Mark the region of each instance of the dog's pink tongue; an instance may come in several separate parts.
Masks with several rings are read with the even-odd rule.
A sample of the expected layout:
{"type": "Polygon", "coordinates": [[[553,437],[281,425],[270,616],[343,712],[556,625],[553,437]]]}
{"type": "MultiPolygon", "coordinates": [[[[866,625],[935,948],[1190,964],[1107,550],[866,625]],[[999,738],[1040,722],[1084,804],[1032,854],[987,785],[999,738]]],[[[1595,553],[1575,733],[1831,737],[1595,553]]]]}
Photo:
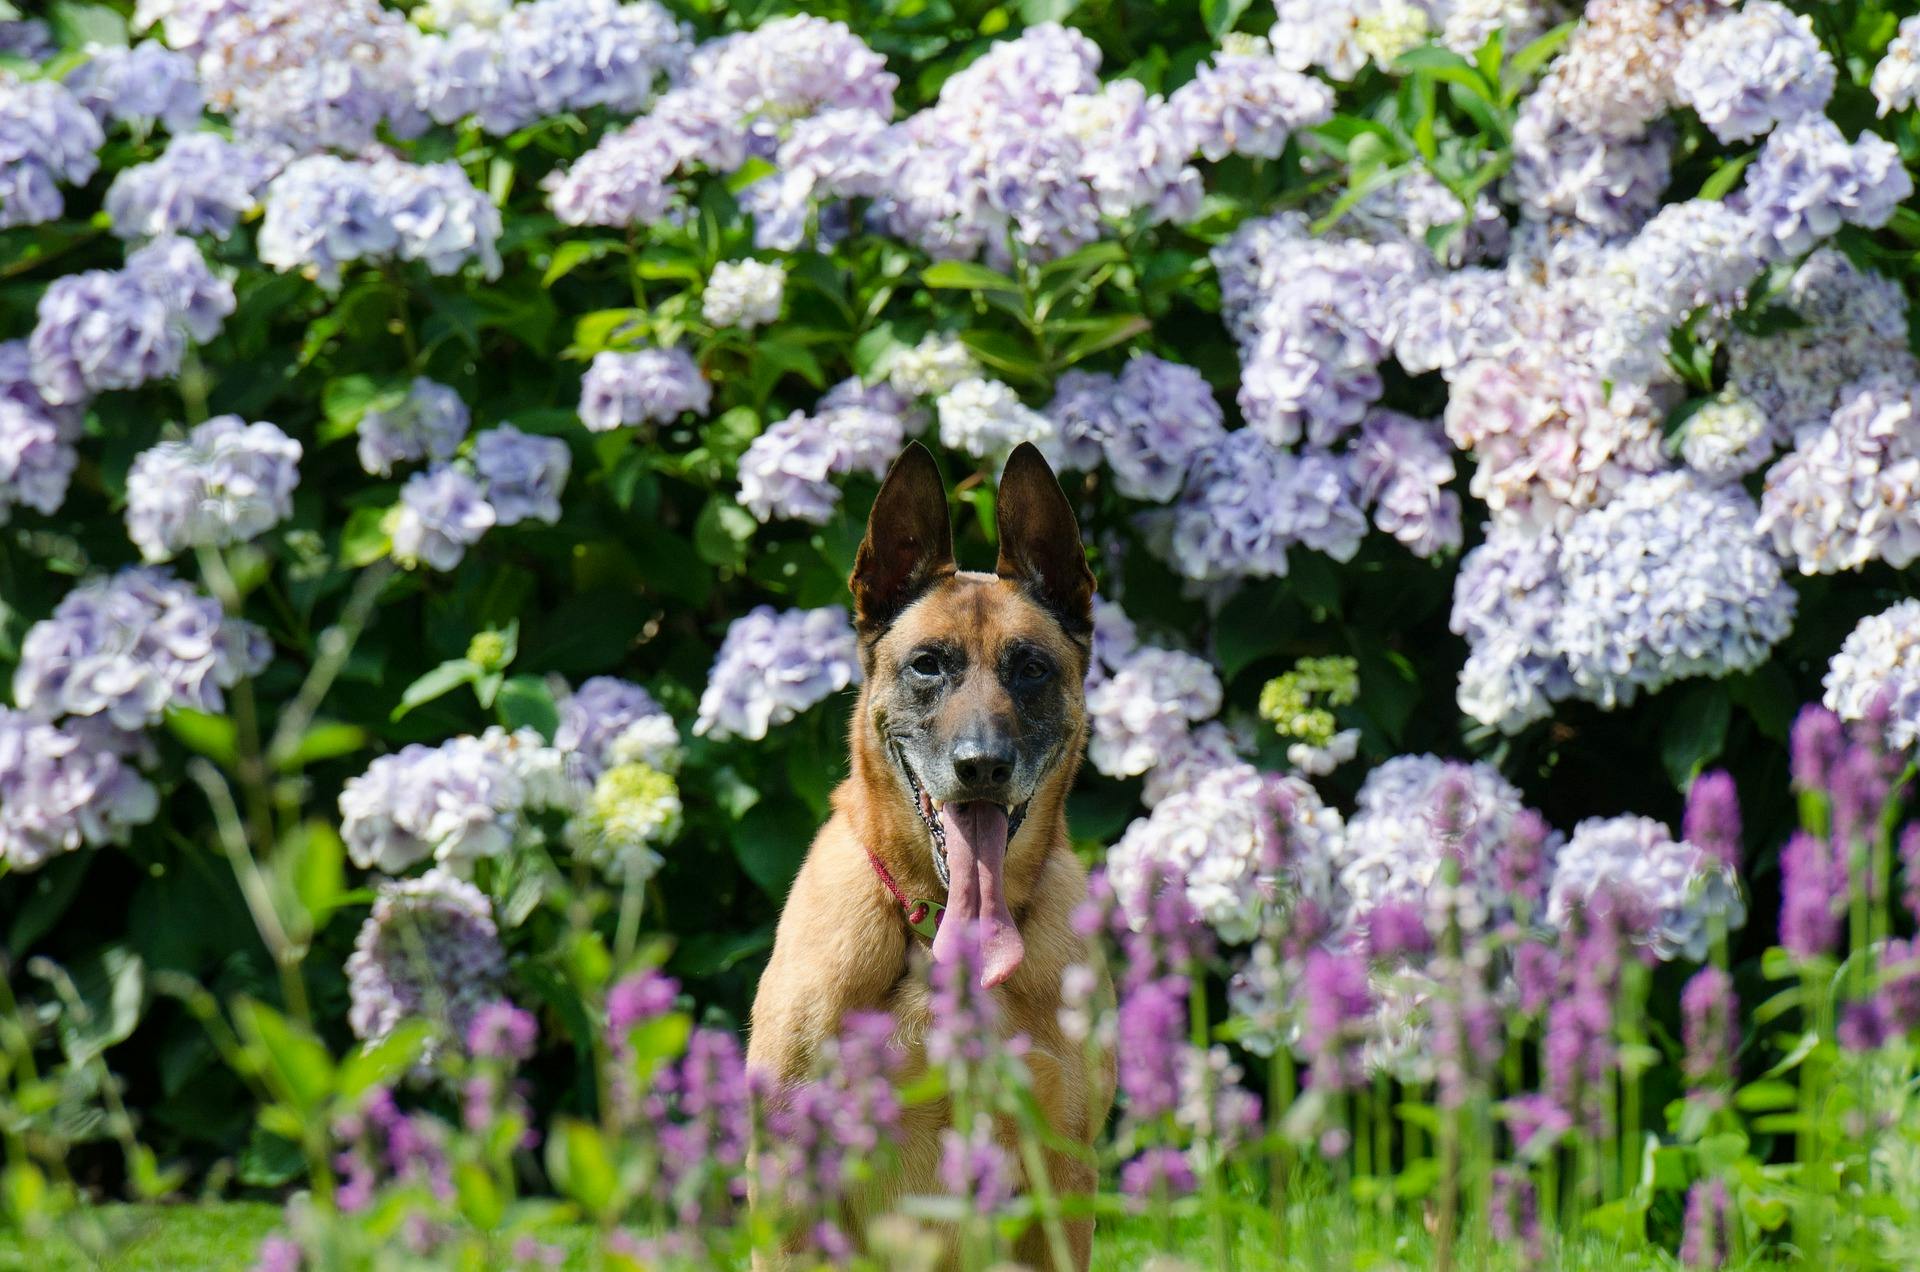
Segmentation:
{"type": "Polygon", "coordinates": [[[1007,809],[989,801],[949,803],[940,812],[950,879],[948,899],[931,951],[935,961],[953,961],[964,957],[963,942],[979,940],[982,988],[991,988],[1008,979],[1024,957],[1024,945],[1011,914],[1005,894],[1003,868],[1009,829],[1007,809]]]}

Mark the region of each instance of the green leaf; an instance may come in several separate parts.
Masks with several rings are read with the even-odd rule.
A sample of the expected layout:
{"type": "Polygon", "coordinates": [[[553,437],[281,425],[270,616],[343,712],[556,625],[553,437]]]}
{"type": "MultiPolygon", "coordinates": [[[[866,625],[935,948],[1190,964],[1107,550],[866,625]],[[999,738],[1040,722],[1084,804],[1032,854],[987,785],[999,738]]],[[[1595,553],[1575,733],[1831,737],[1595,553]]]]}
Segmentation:
{"type": "Polygon", "coordinates": [[[306,1161],[297,1142],[273,1133],[257,1124],[251,1128],[248,1142],[239,1157],[237,1177],[240,1182],[251,1187],[279,1188],[299,1178],[306,1170],[306,1161]]]}
{"type": "Polygon", "coordinates": [[[324,1046],[307,1029],[258,1000],[244,998],[235,1004],[234,1017],[242,1036],[257,1049],[262,1062],[261,1075],[277,1098],[304,1115],[322,1108],[332,1091],[335,1074],[333,1063],[324,1046]]]}
{"type": "Polygon", "coordinates": [[[1016,295],[1021,291],[1018,281],[978,263],[948,259],[929,266],[922,273],[922,283],[929,288],[1012,293],[1016,295]]]}
{"type": "Polygon", "coordinates": [[[1436,45],[1426,45],[1409,50],[1398,57],[1391,68],[1392,73],[1419,75],[1459,85],[1489,103],[1498,101],[1498,91],[1472,62],[1459,54],[1436,45]]]}
{"type": "Polygon", "coordinates": [[[1217,42],[1225,35],[1232,31],[1251,4],[1251,0],[1201,0],[1200,8],[1202,19],[1210,36],[1217,42]]]}
{"type": "Polygon", "coordinates": [[[126,47],[129,42],[128,26],[125,18],[110,5],[95,3],[82,3],[77,0],[61,0],[52,7],[51,24],[55,37],[62,46],[69,49],[82,49],[92,44],[110,47],[126,47]]]}
{"type": "Polygon", "coordinates": [[[521,673],[505,680],[496,696],[495,707],[503,723],[510,729],[533,728],[550,742],[558,727],[558,708],[550,688],[543,677],[521,673]]]}
{"type": "Polygon", "coordinates": [[[803,860],[810,835],[808,817],[788,801],[759,803],[740,819],[732,835],[732,848],[742,870],[771,898],[778,902],[784,898],[803,860]]]}
{"type": "Polygon", "coordinates": [[[961,333],[962,342],[978,361],[1005,377],[1035,385],[1045,385],[1050,381],[1029,345],[1004,332],[973,328],[961,333]]]}
{"type": "Polygon", "coordinates": [[[1515,53],[1507,65],[1505,87],[1508,100],[1516,98],[1528,79],[1556,55],[1571,36],[1579,23],[1569,21],[1543,34],[1515,53]]]}
{"type": "Polygon", "coordinates": [[[78,1069],[133,1034],[146,1001],[145,965],[140,956],[125,946],[111,944],[72,968],[70,973],[81,1004],[79,1011],[67,1006],[59,1016],[58,1033],[70,1065],[78,1069]]]}
{"type": "Polygon", "coordinates": [[[337,1084],[337,1098],[344,1104],[353,1105],[366,1093],[376,1087],[392,1085],[414,1067],[433,1031],[433,1027],[423,1019],[405,1020],[385,1037],[376,1042],[364,1045],[346,1057],[340,1066],[337,1084]]]}
{"type": "Polygon", "coordinates": [[[1698,197],[1706,201],[1717,201],[1723,199],[1735,186],[1746,169],[1758,155],[1755,151],[1725,161],[1703,182],[1698,197]]]}
{"type": "Polygon", "coordinates": [[[357,752],[367,745],[367,731],[359,726],[333,721],[315,721],[295,746],[278,764],[282,772],[297,772],[309,764],[337,758],[357,752]]]}
{"type": "Polygon", "coordinates": [[[399,703],[393,710],[390,719],[397,721],[414,709],[438,698],[461,686],[474,683],[482,673],[482,669],[469,659],[463,657],[448,660],[416,679],[404,690],[399,703]]]}
{"type": "Polygon", "coordinates": [[[1738,1090],[1733,1097],[1735,1107],[1747,1112],[1766,1112],[1790,1109],[1797,1105],[1799,1097],[1798,1089],[1790,1083],[1776,1079],[1766,1079],[1750,1083],[1738,1090]]]}
{"type": "Polygon", "coordinates": [[[354,374],[330,379],[321,390],[321,403],[325,424],[319,432],[323,442],[353,434],[369,410],[391,410],[399,406],[407,396],[409,382],[397,377],[377,377],[361,374],[354,374]]]}
{"type": "Polygon", "coordinates": [[[618,1180],[613,1164],[613,1154],[594,1126],[576,1119],[568,1118],[558,1121],[550,1135],[547,1156],[548,1171],[562,1192],[577,1202],[592,1216],[612,1213],[618,1199],[618,1180]]]}
{"type": "Polygon", "coordinates": [[[1151,330],[1151,322],[1139,315],[1114,315],[1096,320],[1072,340],[1059,355],[1060,366],[1070,366],[1092,355],[1121,344],[1151,330]]]}
{"type": "Polygon", "coordinates": [[[747,546],[759,525],[753,515],[727,496],[716,494],[710,498],[699,514],[694,527],[694,545],[701,558],[712,565],[736,571],[744,566],[747,546]]]}
{"type": "Polygon", "coordinates": [[[236,741],[238,728],[232,719],[187,708],[175,708],[167,710],[164,721],[169,731],[189,749],[212,760],[221,767],[231,769],[237,761],[236,741]]]}
{"type": "Polygon", "coordinates": [[[1710,762],[1722,754],[1732,711],[1726,686],[1717,682],[1702,682],[1690,686],[1667,721],[1661,740],[1661,757],[1668,774],[1677,787],[1684,787],[1710,762]]]}
{"type": "Polygon", "coordinates": [[[391,540],[385,525],[387,508],[361,507],[349,513],[341,535],[339,551],[342,563],[350,568],[360,568],[387,557],[391,551],[391,540]]]}
{"type": "Polygon", "coordinates": [[[601,259],[624,246],[619,240],[608,238],[570,239],[561,243],[553,252],[541,280],[542,288],[549,288],[581,265],[601,259]]]}

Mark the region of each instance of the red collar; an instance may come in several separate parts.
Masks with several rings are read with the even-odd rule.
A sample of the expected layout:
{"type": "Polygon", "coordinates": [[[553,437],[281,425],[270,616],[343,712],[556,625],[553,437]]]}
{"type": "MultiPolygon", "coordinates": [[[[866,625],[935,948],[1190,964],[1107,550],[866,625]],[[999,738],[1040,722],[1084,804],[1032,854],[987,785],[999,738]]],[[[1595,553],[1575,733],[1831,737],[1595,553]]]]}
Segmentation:
{"type": "Polygon", "coordinates": [[[930,942],[938,926],[945,907],[930,900],[911,900],[894,879],[879,856],[869,848],[865,850],[869,861],[879,879],[900,907],[907,925],[914,932],[930,942]]]}

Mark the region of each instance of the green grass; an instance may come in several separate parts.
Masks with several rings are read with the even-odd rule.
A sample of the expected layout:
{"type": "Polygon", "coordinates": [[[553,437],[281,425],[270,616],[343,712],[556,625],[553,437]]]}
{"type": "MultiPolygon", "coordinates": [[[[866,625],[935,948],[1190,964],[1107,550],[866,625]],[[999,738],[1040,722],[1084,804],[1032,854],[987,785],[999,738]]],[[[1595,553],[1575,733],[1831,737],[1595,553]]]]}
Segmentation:
{"type": "MultiPolygon", "coordinates": [[[[241,1272],[250,1267],[262,1239],[279,1223],[280,1209],[272,1204],[239,1202],[171,1205],[113,1205],[90,1208],[63,1220],[49,1241],[29,1242],[16,1232],[0,1231],[0,1272],[65,1272],[69,1269],[103,1269],[112,1272],[241,1272]]],[[[1408,1217],[1390,1225],[1365,1225],[1351,1209],[1316,1200],[1297,1206],[1290,1223],[1292,1245],[1284,1265],[1277,1257],[1264,1226],[1243,1225],[1235,1243],[1240,1268],[1257,1272],[1283,1266],[1310,1272],[1337,1269],[1418,1269],[1432,1266],[1431,1238],[1408,1217]]],[[[1106,1272],[1133,1272],[1168,1246],[1192,1268],[1213,1268],[1217,1262],[1208,1232],[1200,1221],[1181,1221],[1164,1247],[1155,1224],[1143,1219],[1102,1225],[1093,1266],[1106,1272]]],[[[1637,1257],[1595,1240],[1565,1250],[1554,1266],[1564,1272],[1673,1267],[1671,1261],[1657,1255],[1637,1257]]],[[[1482,1272],[1517,1267],[1513,1250],[1469,1248],[1460,1251],[1458,1267],[1482,1272]]],[[[571,1247],[585,1246],[584,1231],[554,1234],[571,1247]]],[[[566,1266],[585,1267],[585,1259],[574,1259],[566,1266]]]]}

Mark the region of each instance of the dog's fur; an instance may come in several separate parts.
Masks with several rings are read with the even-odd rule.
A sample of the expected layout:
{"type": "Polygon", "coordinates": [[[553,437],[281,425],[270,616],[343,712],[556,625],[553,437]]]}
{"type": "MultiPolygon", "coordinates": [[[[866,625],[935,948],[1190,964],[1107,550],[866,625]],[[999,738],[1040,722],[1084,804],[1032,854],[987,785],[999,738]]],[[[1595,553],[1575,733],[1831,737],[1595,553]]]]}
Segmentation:
{"type": "MultiPolygon", "coordinates": [[[[894,1016],[911,1074],[924,1064],[923,1041],[931,1023],[926,980],[914,970],[917,939],[867,857],[870,849],[909,897],[945,900],[932,838],[904,765],[938,797],[965,799],[953,760],[981,742],[999,748],[1002,803],[1027,802],[1006,846],[1005,891],[1025,956],[997,989],[1006,1035],[1026,1034],[1038,1101],[1056,1132],[1087,1145],[1105,1121],[1113,1093],[1112,1067],[1089,1073],[1079,1046],[1064,1037],[1058,1020],[1062,972],[1088,955],[1069,918],[1086,893],[1086,874],[1068,844],[1064,805],[1086,742],[1083,686],[1090,652],[1092,579],[1070,505],[1038,450],[1024,445],[1008,460],[998,495],[999,560],[992,575],[956,570],[945,493],[931,455],[915,443],[895,464],[873,509],[851,582],[865,676],[851,724],[851,771],[790,892],[753,1008],[748,1065],[785,1084],[810,1078],[848,1011],[883,1008],[894,1016]]],[[[951,1116],[944,1102],[910,1108],[898,1144],[900,1169],[868,1193],[863,1208],[879,1214],[901,1195],[938,1192],[939,1139],[951,1116]]],[[[1092,1194],[1095,1178],[1089,1163],[1050,1150],[1045,1161],[1055,1194],[1092,1194]]],[[[1035,1224],[1016,1245],[1019,1259],[1036,1268],[1051,1265],[1043,1235],[1035,1224]]],[[[1090,1257],[1092,1220],[1066,1222],[1074,1264],[1084,1270],[1090,1257]]]]}

